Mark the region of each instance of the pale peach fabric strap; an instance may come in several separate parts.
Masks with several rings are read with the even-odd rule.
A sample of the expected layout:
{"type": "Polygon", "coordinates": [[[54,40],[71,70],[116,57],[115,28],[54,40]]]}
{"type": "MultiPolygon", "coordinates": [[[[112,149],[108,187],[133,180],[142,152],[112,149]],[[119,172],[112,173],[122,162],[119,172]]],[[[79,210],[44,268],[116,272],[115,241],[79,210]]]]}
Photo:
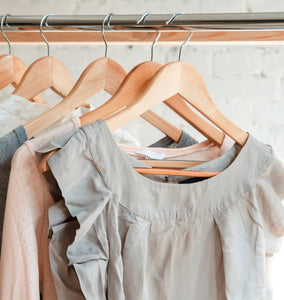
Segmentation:
{"type": "Polygon", "coordinates": [[[29,148],[32,152],[36,151],[45,145],[49,142],[62,135],[72,130],[80,127],[80,118],[76,117],[67,122],[40,135],[35,138],[28,141],[26,143],[29,148]]]}

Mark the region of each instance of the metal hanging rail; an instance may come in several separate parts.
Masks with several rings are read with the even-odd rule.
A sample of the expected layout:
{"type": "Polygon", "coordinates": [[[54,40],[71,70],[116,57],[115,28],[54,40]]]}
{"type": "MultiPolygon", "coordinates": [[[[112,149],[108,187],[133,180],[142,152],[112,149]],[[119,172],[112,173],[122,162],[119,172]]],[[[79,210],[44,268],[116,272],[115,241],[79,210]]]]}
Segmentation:
{"type": "MultiPolygon", "coordinates": [[[[184,41],[188,35],[188,30],[195,32],[190,42],[262,42],[284,42],[284,13],[242,13],[212,14],[184,14],[177,16],[170,24],[166,24],[173,14],[157,14],[149,15],[144,21],[138,24],[137,20],[141,19],[141,15],[112,15],[109,26],[105,26],[105,35],[108,43],[131,44],[140,44],[153,42],[157,34],[155,30],[161,30],[161,35],[159,39],[159,43],[172,43],[184,41]]],[[[56,15],[48,17],[48,26],[44,26],[46,39],[51,43],[69,43],[76,44],[103,43],[101,32],[102,23],[105,17],[104,15],[56,15]]],[[[3,27],[10,42],[17,43],[42,43],[43,41],[39,31],[39,26],[42,16],[36,16],[21,15],[17,16],[9,16],[7,20],[7,26],[3,27]]],[[[4,38],[0,34],[0,43],[5,43],[4,38]]]]}

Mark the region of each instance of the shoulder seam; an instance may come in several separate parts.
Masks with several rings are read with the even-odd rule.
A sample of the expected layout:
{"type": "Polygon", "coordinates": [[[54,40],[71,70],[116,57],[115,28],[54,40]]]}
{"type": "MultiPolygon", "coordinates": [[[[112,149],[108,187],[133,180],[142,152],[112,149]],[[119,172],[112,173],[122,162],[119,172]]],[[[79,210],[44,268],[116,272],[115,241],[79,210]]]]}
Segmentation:
{"type": "Polygon", "coordinates": [[[108,185],[100,169],[96,163],[91,149],[90,142],[88,136],[85,131],[81,128],[79,128],[83,133],[86,138],[86,142],[87,144],[88,150],[92,158],[92,162],[100,176],[101,179],[105,187],[114,195],[119,199],[119,196],[115,193],[113,191],[108,185]]]}

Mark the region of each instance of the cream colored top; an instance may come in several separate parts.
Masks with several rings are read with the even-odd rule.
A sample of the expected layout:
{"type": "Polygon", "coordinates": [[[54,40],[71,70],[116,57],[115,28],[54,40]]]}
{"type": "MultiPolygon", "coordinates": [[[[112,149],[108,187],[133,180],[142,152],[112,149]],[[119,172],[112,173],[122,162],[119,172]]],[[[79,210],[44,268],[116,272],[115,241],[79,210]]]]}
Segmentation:
{"type": "MultiPolygon", "coordinates": [[[[284,165],[275,155],[271,147],[256,140],[250,135],[245,145],[241,148],[235,144],[231,151],[234,155],[233,161],[224,161],[220,166],[217,161],[215,167],[222,171],[219,175],[200,182],[188,184],[180,184],[177,178],[160,181],[150,179],[134,171],[132,167],[137,163],[118,148],[105,122],[100,120],[73,132],[72,136],[63,143],[60,150],[50,158],[48,162],[61,190],[67,208],[72,216],[77,218],[80,226],[76,231],[74,242],[68,247],[67,256],[70,264],[76,270],[85,299],[146,300],[160,299],[167,300],[177,299],[182,300],[194,299],[203,300],[267,300],[265,256],[279,251],[284,230],[284,209],[281,201],[284,196],[284,165]]],[[[54,229],[56,233],[65,224],[57,224],[54,229]]]]}
{"type": "MultiPolygon", "coordinates": [[[[80,127],[80,122],[78,118],[74,119],[39,136],[34,139],[27,141],[16,153],[13,158],[8,191],[3,232],[3,240],[1,253],[0,272],[0,299],[19,300],[39,300],[42,293],[42,300],[56,300],[57,298],[50,268],[49,256],[48,251],[49,243],[47,239],[48,227],[48,208],[55,203],[50,193],[48,184],[44,175],[39,172],[36,151],[52,140],[66,134],[72,136],[71,130],[80,127]]],[[[208,150],[200,156],[206,159],[211,156],[208,150]]],[[[118,136],[114,136],[115,140],[122,141],[118,136]]],[[[189,147],[184,153],[190,153],[191,148],[189,147]]],[[[56,143],[52,143],[52,147],[56,147],[56,143]]],[[[122,139],[126,141],[125,135],[122,139]]],[[[200,146],[200,151],[204,148],[200,146]]],[[[195,145],[192,149],[196,149],[195,145]]],[[[180,153],[181,150],[176,150],[180,153]]]]}

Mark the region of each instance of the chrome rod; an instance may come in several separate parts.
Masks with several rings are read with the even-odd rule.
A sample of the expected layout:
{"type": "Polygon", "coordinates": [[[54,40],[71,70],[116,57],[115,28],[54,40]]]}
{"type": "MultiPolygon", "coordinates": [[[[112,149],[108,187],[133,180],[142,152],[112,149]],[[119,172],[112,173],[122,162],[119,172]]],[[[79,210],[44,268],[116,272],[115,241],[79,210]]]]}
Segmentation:
{"type": "MultiPolygon", "coordinates": [[[[207,14],[183,14],[174,19],[174,21],[167,25],[166,22],[171,18],[172,14],[153,14],[148,16],[144,23],[136,23],[142,15],[113,15],[110,24],[110,29],[138,31],[141,30],[146,31],[155,29],[162,30],[178,31],[191,30],[221,31],[232,30],[241,31],[278,30],[284,30],[284,12],[274,12],[272,13],[233,13],[217,14],[213,13],[207,14]]],[[[103,15],[53,15],[48,20],[48,25],[59,30],[101,30],[101,25],[105,16],[103,15]]],[[[8,23],[10,27],[7,28],[8,31],[19,30],[25,30],[26,27],[38,27],[43,16],[39,15],[14,15],[8,17],[8,23]]]]}

